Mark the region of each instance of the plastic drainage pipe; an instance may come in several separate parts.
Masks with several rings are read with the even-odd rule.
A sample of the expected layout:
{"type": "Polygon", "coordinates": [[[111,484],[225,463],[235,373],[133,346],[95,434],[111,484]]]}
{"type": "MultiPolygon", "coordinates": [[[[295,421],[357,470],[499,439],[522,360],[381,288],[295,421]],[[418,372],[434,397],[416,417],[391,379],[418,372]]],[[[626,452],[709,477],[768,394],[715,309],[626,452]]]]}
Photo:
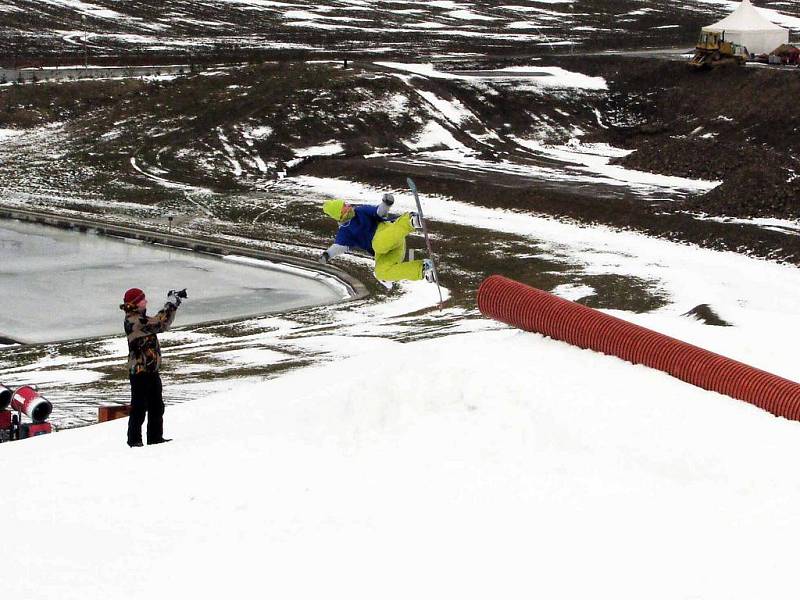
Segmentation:
{"type": "Polygon", "coordinates": [[[477,293],[478,308],[486,316],[530,332],[534,332],[584,348],[615,356],[636,364],[640,364],[663,371],[679,379],[702,388],[721,393],[757,406],[775,415],[800,421],[800,384],[654,331],[498,275],[494,275],[483,281],[477,293]]]}

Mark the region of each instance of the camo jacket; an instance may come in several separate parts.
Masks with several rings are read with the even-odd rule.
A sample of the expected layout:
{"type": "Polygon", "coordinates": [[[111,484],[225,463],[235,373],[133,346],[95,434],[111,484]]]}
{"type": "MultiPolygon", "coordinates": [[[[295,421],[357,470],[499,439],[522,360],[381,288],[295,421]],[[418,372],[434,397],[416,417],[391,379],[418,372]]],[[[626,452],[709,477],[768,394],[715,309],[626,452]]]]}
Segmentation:
{"type": "Polygon", "coordinates": [[[167,330],[171,325],[175,316],[176,308],[167,303],[153,318],[141,313],[135,307],[126,305],[124,309],[126,313],[124,324],[129,349],[128,366],[130,375],[136,375],[142,373],[158,373],[161,362],[161,350],[156,334],[167,330]]]}

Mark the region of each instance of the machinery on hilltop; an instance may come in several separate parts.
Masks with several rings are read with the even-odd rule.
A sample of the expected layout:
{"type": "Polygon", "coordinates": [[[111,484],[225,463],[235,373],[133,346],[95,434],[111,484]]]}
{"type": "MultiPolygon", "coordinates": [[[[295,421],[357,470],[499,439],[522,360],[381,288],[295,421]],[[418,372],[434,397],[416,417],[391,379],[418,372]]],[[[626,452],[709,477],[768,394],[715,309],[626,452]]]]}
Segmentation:
{"type": "Polygon", "coordinates": [[[725,41],[725,32],[711,32],[703,31],[697,43],[693,57],[689,62],[690,67],[701,69],[707,69],[721,66],[742,65],[749,59],[749,53],[745,47],[730,41],[725,41]]]}

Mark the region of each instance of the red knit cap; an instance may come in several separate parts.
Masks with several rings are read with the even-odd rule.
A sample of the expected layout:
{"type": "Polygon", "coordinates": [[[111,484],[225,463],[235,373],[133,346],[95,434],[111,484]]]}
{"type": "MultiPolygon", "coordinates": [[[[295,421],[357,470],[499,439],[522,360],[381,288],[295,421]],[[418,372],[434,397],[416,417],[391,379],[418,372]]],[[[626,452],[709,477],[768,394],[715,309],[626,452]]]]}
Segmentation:
{"type": "Polygon", "coordinates": [[[135,305],[145,298],[145,294],[141,289],[137,288],[131,288],[125,292],[123,302],[126,304],[131,304],[135,305]]]}

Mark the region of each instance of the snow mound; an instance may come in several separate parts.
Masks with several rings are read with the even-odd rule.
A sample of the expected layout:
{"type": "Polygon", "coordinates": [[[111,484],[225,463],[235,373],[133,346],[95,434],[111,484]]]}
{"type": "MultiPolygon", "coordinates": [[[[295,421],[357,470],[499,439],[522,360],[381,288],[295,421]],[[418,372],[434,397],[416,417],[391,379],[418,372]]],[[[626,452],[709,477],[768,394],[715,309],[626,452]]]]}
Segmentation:
{"type": "Polygon", "coordinates": [[[362,338],[370,354],[300,371],[170,408],[165,421],[171,444],[130,450],[124,445],[124,420],[0,446],[8,488],[2,497],[8,518],[5,532],[20,560],[4,587],[8,597],[35,599],[250,596],[256,588],[264,597],[431,598],[678,598],[795,598],[794,543],[800,531],[800,479],[793,461],[800,451],[800,424],[775,418],[746,404],[690,386],[663,374],[538,336],[502,328],[406,344],[362,338]]]}

